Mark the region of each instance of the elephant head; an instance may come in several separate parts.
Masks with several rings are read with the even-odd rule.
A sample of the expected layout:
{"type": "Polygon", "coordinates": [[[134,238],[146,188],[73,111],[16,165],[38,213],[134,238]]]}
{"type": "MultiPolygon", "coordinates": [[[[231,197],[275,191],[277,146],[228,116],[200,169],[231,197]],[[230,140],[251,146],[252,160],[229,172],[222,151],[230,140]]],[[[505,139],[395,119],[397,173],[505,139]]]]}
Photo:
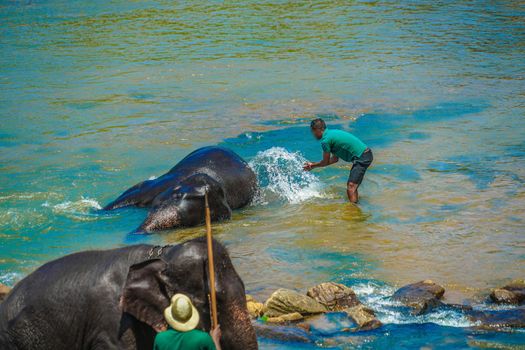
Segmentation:
{"type": "Polygon", "coordinates": [[[212,220],[218,220],[229,219],[231,216],[231,210],[227,202],[224,191],[220,183],[208,175],[201,173],[197,173],[180,182],[176,187],[170,188],[165,191],[156,197],[153,203],[153,207],[145,221],[139,227],[138,232],[150,232],[170,228],[195,226],[204,223],[204,198],[206,191],[208,194],[208,198],[211,215],[212,220]]]}
{"type": "MultiPolygon", "coordinates": [[[[167,325],[163,317],[163,311],[169,305],[171,297],[177,293],[185,294],[190,298],[200,314],[200,322],[198,328],[205,331],[209,331],[211,327],[210,315],[207,252],[206,239],[198,239],[179,245],[168,248],[161,258],[148,260],[131,266],[127,278],[121,299],[121,307],[124,312],[130,314],[138,320],[147,324],[158,331],[165,329],[167,325]]],[[[214,240],[214,249],[216,280],[216,286],[218,317],[222,332],[221,344],[223,349],[236,350],[247,350],[258,349],[256,336],[247,311],[244,284],[236,272],[225,248],[218,242],[214,240]]]]}

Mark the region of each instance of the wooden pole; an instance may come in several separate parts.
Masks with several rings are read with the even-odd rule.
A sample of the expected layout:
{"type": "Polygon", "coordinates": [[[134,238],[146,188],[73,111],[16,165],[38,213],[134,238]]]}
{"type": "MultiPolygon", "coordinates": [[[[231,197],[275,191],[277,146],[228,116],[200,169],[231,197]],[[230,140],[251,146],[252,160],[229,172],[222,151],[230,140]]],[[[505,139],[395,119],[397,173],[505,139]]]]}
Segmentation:
{"type": "Polygon", "coordinates": [[[212,329],[216,328],[218,324],[216,296],[215,283],[214,258],[213,257],[213,246],[211,226],[211,218],[209,205],[208,200],[208,194],[206,189],[205,196],[205,217],[207,233],[207,243],[209,275],[210,293],[211,319],[212,329]]]}

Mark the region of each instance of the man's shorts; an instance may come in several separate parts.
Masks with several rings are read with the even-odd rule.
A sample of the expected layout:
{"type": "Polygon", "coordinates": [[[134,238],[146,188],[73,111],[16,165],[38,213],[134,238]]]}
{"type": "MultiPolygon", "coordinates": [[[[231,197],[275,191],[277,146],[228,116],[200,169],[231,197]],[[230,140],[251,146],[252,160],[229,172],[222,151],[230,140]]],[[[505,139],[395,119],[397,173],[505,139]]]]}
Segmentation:
{"type": "Polygon", "coordinates": [[[353,163],[348,180],[348,184],[351,182],[355,184],[360,185],[364,177],[366,171],[371,164],[373,160],[373,155],[371,149],[367,148],[360,157],[354,160],[353,163]]]}

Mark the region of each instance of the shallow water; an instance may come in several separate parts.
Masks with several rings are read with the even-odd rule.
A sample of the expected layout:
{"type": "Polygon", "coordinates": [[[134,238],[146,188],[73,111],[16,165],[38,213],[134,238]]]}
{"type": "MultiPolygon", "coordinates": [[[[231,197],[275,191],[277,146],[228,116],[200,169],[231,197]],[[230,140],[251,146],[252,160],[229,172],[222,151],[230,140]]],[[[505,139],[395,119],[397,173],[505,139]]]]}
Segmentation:
{"type": "MultiPolygon", "coordinates": [[[[379,315],[387,326],[370,334],[324,336],[318,341],[324,346],[370,348],[453,348],[511,346],[525,342],[523,332],[486,333],[469,330],[461,315],[447,313],[420,319],[384,305],[388,295],[399,285],[430,277],[446,286],[448,301],[471,301],[483,307],[488,288],[522,276],[525,267],[524,204],[525,157],[524,6],[518,2],[350,2],[344,1],[293,3],[277,1],[215,2],[117,1],[17,1],[0,3],[1,36],[0,75],[0,282],[12,284],[43,262],[74,251],[121,246],[132,242],[173,243],[202,234],[202,227],[131,239],[128,235],[147,215],[143,210],[129,209],[105,215],[95,211],[137,181],[162,174],[193,149],[206,144],[225,144],[248,159],[259,175],[264,192],[254,205],[235,213],[233,220],[216,226],[217,237],[226,243],[250,293],[263,300],[278,286],[302,290],[326,279],[348,283],[379,315]],[[358,208],[346,203],[343,193],[349,166],[342,164],[306,175],[296,168],[304,159],[318,159],[321,149],[308,133],[308,120],[321,115],[335,127],[352,130],[374,149],[375,161],[361,188],[362,202],[358,208]]],[[[261,338],[262,349],[285,348],[261,338]]]]}

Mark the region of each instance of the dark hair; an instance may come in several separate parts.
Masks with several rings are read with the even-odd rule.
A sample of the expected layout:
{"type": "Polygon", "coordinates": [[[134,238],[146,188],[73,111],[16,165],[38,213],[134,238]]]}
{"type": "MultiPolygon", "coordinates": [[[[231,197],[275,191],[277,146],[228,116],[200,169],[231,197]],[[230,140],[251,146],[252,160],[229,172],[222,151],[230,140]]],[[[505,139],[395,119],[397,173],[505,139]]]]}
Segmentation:
{"type": "Polygon", "coordinates": [[[326,124],[323,119],[319,118],[312,120],[310,125],[311,129],[318,129],[325,130],[326,128],[326,124]]]}

